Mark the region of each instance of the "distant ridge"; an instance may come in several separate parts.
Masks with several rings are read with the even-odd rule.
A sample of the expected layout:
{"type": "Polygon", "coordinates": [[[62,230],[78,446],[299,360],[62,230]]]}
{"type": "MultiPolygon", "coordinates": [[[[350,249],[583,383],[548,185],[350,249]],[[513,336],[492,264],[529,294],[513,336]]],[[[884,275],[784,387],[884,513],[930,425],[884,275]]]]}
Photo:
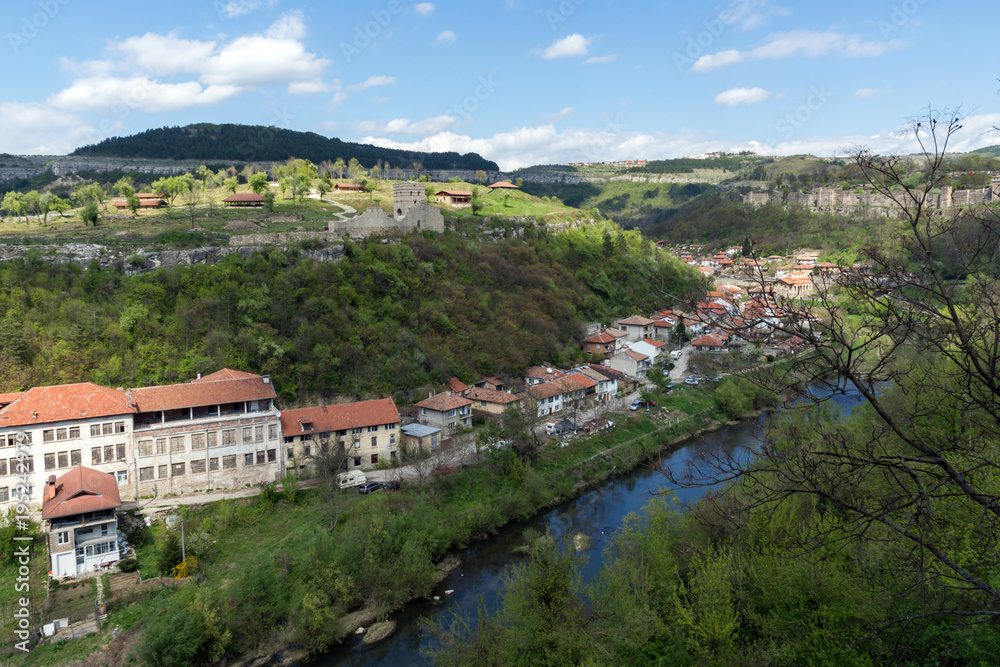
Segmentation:
{"type": "Polygon", "coordinates": [[[446,170],[450,169],[499,171],[497,164],[474,153],[460,154],[456,152],[426,153],[385,148],[328,138],[312,132],[303,132],[273,127],[204,123],[178,127],[151,129],[128,137],[114,137],[76,149],[71,155],[131,158],[248,162],[267,162],[284,161],[291,157],[306,159],[315,163],[342,158],[347,162],[353,157],[369,169],[380,160],[394,167],[411,168],[415,162],[430,170],[446,170]]]}

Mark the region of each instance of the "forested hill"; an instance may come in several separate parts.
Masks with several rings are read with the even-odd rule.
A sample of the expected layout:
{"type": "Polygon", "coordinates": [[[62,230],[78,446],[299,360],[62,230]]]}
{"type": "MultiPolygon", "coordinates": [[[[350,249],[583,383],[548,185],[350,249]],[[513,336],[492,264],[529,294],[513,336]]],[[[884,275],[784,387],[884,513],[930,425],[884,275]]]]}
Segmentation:
{"type": "Polygon", "coordinates": [[[267,162],[284,161],[291,157],[306,159],[316,163],[327,160],[356,158],[363,166],[370,167],[380,161],[394,167],[411,168],[416,162],[426,169],[454,169],[499,171],[497,164],[474,153],[460,154],[456,152],[426,153],[385,148],[349,142],[316,134],[273,127],[208,123],[148,130],[131,136],[110,138],[95,144],[78,148],[71,155],[131,158],[249,162],[267,162]]]}

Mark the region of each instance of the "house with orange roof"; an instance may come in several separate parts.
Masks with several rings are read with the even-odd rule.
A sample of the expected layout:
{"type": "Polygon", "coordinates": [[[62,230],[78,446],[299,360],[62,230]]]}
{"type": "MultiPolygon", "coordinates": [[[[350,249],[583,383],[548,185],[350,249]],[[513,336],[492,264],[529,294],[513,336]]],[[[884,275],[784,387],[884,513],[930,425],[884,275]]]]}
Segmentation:
{"type": "Polygon", "coordinates": [[[61,474],[86,462],[92,469],[115,476],[121,498],[130,502],[141,496],[191,493],[194,489],[229,488],[277,479],[282,472],[278,412],[274,405],[275,392],[268,376],[225,369],[187,383],[125,390],[103,387],[90,382],[33,388],[17,396],[0,410],[0,510],[15,499],[36,506],[40,503],[39,492],[50,474],[61,474]]]}
{"type": "Polygon", "coordinates": [[[48,548],[50,560],[50,573],[53,579],[69,578],[111,567],[119,561],[120,553],[117,537],[117,510],[122,505],[117,481],[114,475],[81,466],[77,466],[60,476],[50,475],[43,492],[42,519],[48,527],[48,548]]]}
{"type": "Polygon", "coordinates": [[[620,351],[621,347],[620,341],[623,337],[611,335],[604,330],[587,338],[582,343],[582,348],[584,352],[607,359],[620,351]]]}
{"type": "Polygon", "coordinates": [[[507,409],[521,407],[521,398],[508,392],[476,386],[471,388],[465,396],[472,401],[472,411],[493,415],[503,414],[507,409]]]}
{"type": "Polygon", "coordinates": [[[721,333],[712,333],[704,335],[692,340],[691,344],[697,351],[718,352],[728,352],[730,338],[727,334],[721,333]]]}
{"type": "Polygon", "coordinates": [[[628,345],[629,349],[645,355],[649,357],[651,365],[655,363],[661,351],[667,348],[667,343],[663,341],[652,339],[645,339],[628,345]]]}
{"type": "Polygon", "coordinates": [[[446,382],[449,391],[454,394],[461,396],[466,394],[470,390],[470,386],[462,382],[456,377],[451,377],[446,382]]]}
{"type": "Polygon", "coordinates": [[[472,192],[468,191],[448,190],[441,190],[434,194],[435,200],[439,203],[443,203],[456,208],[463,208],[471,206],[472,192]]]}
{"type": "Polygon", "coordinates": [[[392,398],[333,404],[281,411],[280,421],[287,471],[308,471],[313,468],[315,457],[330,447],[343,447],[347,455],[343,467],[344,471],[358,469],[367,470],[375,467],[381,462],[397,461],[401,438],[401,418],[392,398]]]}
{"type": "Polygon", "coordinates": [[[458,428],[470,426],[471,420],[471,407],[473,403],[470,399],[443,392],[415,404],[418,411],[418,421],[423,424],[436,427],[442,429],[446,434],[458,428]]]}

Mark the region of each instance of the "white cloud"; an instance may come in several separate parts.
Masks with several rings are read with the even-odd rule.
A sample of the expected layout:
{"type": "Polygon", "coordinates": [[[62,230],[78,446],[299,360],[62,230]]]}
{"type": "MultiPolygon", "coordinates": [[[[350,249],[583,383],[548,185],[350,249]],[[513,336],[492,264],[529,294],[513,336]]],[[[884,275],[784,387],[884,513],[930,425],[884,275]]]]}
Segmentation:
{"type": "Polygon", "coordinates": [[[148,73],[161,76],[185,72],[199,72],[203,63],[215,51],[216,43],[177,38],[175,31],[167,35],[161,35],[150,33],[140,36],[131,37],[121,42],[110,44],[107,50],[109,55],[122,57],[125,62],[119,65],[123,67],[130,66],[140,68],[148,73]]]}
{"type": "Polygon", "coordinates": [[[4,151],[16,154],[63,155],[82,145],[103,139],[92,126],[85,123],[78,115],[59,110],[40,103],[0,102],[0,146],[4,146],[4,151]]]}
{"type": "Polygon", "coordinates": [[[331,100],[330,104],[330,108],[333,109],[337,108],[350,96],[346,93],[342,92],[337,92],[331,100]]]}
{"type": "Polygon", "coordinates": [[[542,52],[542,59],[548,59],[577,57],[581,57],[587,55],[592,41],[590,38],[586,38],[580,34],[572,34],[564,38],[556,41],[542,52]]]}
{"type": "Polygon", "coordinates": [[[457,40],[457,36],[453,31],[449,30],[445,30],[439,34],[436,38],[434,42],[435,45],[445,45],[454,44],[457,40]]]}
{"type": "Polygon", "coordinates": [[[575,110],[572,106],[565,107],[559,112],[542,117],[538,122],[541,124],[547,124],[557,122],[563,120],[572,116],[575,110]]]}
{"type": "Polygon", "coordinates": [[[854,97],[859,99],[871,97],[880,94],[889,92],[889,88],[860,88],[853,93],[854,97]]]}
{"type": "Polygon", "coordinates": [[[435,9],[435,4],[428,2],[422,2],[414,5],[414,10],[419,14],[426,16],[432,13],[435,9]]]}
{"type": "Polygon", "coordinates": [[[771,97],[772,93],[763,89],[758,87],[752,88],[735,88],[721,92],[715,96],[714,101],[718,104],[724,104],[731,107],[741,104],[753,104],[767,99],[771,97]]]}
{"type": "Polygon", "coordinates": [[[734,0],[730,5],[720,13],[719,17],[725,25],[734,25],[743,30],[752,30],[764,24],[771,15],[788,16],[788,11],[781,7],[771,6],[768,0],[734,0]]]}
{"type": "Polygon", "coordinates": [[[298,95],[314,95],[330,91],[336,88],[333,84],[324,83],[321,79],[316,79],[311,81],[297,81],[289,83],[287,90],[289,94],[298,95]]]}
{"type": "Polygon", "coordinates": [[[617,61],[618,57],[616,54],[609,54],[604,56],[587,58],[583,63],[585,65],[591,64],[595,64],[608,63],[617,61]]]}
{"type": "Polygon", "coordinates": [[[395,77],[383,75],[376,75],[369,77],[366,81],[348,87],[348,90],[355,91],[377,86],[392,85],[396,83],[395,77]]]}
{"type": "Polygon", "coordinates": [[[302,40],[306,35],[306,27],[301,12],[297,11],[293,11],[286,14],[280,18],[268,28],[266,35],[269,39],[278,40],[302,40]]]}
{"type": "Polygon", "coordinates": [[[227,18],[234,18],[238,16],[255,10],[259,8],[260,4],[259,0],[231,0],[223,5],[221,2],[216,5],[220,14],[227,18]]]}
{"type": "Polygon", "coordinates": [[[354,124],[353,128],[356,132],[388,134],[432,135],[458,125],[458,120],[454,117],[447,114],[435,117],[429,118],[414,122],[404,118],[395,119],[381,124],[370,121],[362,121],[354,124]]]}
{"type": "Polygon", "coordinates": [[[67,88],[53,95],[48,101],[53,107],[73,111],[93,111],[106,110],[117,114],[126,108],[151,112],[174,111],[186,108],[217,104],[242,92],[239,87],[230,85],[210,85],[203,87],[200,83],[193,81],[178,83],[163,83],[144,77],[104,77],[77,79],[67,88]]]}
{"type": "Polygon", "coordinates": [[[699,58],[691,68],[692,71],[705,72],[721,67],[741,62],[783,59],[795,56],[806,57],[816,57],[828,55],[837,55],[850,58],[878,56],[887,51],[900,48],[906,44],[902,40],[878,41],[863,41],[858,35],[846,35],[833,31],[820,32],[798,30],[769,35],[765,44],[751,50],[743,52],[733,49],[705,55],[699,58]]]}

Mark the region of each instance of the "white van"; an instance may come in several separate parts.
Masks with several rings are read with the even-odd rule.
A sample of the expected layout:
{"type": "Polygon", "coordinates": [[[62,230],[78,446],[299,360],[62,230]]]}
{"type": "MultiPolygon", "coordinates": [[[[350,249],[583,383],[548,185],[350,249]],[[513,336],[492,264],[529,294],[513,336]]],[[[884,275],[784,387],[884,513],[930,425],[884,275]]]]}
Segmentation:
{"type": "Polygon", "coordinates": [[[670,355],[673,360],[678,360],[682,355],[683,357],[683,350],[675,350],[670,353],[670,355]]]}
{"type": "Polygon", "coordinates": [[[342,489],[361,485],[367,482],[366,475],[360,469],[346,472],[340,474],[338,478],[340,488],[342,489]]]}

